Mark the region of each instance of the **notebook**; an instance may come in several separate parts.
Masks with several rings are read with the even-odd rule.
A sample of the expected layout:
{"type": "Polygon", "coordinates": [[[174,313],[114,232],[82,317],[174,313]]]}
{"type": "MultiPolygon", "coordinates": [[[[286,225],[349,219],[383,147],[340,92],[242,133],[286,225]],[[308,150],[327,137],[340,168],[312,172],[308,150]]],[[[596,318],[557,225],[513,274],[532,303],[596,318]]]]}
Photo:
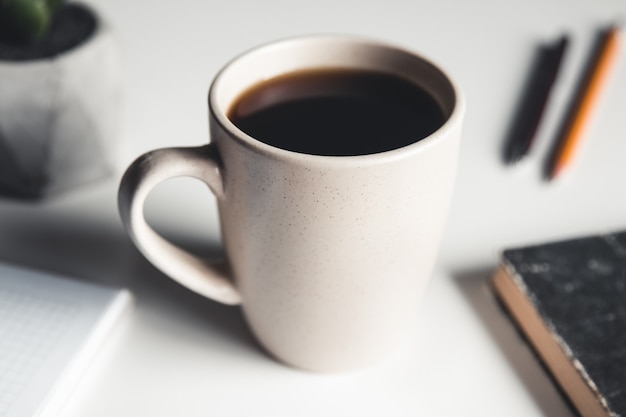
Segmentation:
{"type": "Polygon", "coordinates": [[[626,231],[614,233],[546,243],[504,251],[501,265],[494,276],[493,282],[495,291],[557,383],[583,417],[626,416],[626,231]]]}
{"type": "Polygon", "coordinates": [[[58,414],[80,376],[110,331],[132,303],[130,294],[126,289],[113,288],[82,282],[51,274],[0,263],[0,417],[20,417],[41,416],[49,417],[58,414]]]}

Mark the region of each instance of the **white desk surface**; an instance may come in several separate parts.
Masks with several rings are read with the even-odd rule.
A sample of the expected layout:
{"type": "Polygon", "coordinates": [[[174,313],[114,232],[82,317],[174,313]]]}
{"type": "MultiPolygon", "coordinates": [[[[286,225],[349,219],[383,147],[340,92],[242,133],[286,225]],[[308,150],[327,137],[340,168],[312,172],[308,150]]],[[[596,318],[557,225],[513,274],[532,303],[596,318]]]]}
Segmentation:
{"type": "MultiPolygon", "coordinates": [[[[551,239],[626,228],[626,199],[623,182],[626,177],[626,62],[623,58],[591,128],[579,164],[559,183],[547,184],[540,177],[543,160],[598,26],[626,17],[626,3],[622,0],[431,1],[417,0],[356,1],[352,0],[280,1],[203,1],[99,0],[94,2],[118,31],[127,69],[126,120],[118,172],[111,180],[38,204],[0,199],[0,259],[131,288],[137,300],[136,310],[108,343],[68,403],[63,417],[86,416],[307,416],[569,416],[573,415],[520,337],[499,310],[485,284],[502,248],[551,239]],[[207,141],[206,92],[210,81],[221,66],[234,55],[260,43],[288,36],[324,32],[359,34],[393,42],[424,53],[447,68],[465,89],[468,104],[457,189],[438,264],[408,343],[389,362],[363,372],[344,375],[318,375],[290,369],[269,359],[254,343],[238,310],[205,300],[170,281],[143,259],[122,230],[116,210],[116,189],[122,171],[137,155],[156,147],[203,144],[207,141]],[[500,149],[537,47],[558,37],[564,31],[570,32],[573,42],[534,151],[523,164],[510,169],[501,162],[500,149]]],[[[181,244],[205,252],[219,252],[219,234],[214,201],[203,185],[182,178],[162,185],[149,200],[148,216],[158,230],[181,244]]]]}

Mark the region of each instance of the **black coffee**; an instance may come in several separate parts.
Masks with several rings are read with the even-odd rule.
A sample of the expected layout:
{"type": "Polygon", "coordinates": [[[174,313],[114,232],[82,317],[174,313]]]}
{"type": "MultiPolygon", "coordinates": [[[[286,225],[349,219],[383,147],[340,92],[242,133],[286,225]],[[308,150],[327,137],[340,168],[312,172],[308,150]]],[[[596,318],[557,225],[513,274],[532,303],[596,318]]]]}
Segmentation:
{"type": "Polygon", "coordinates": [[[257,140],[279,148],[302,153],[319,155],[342,156],[372,154],[399,148],[416,142],[437,130],[445,121],[444,114],[434,99],[419,87],[403,79],[382,73],[368,71],[344,69],[294,72],[274,78],[254,86],[240,96],[228,113],[228,117],[240,129],[257,140]]]}

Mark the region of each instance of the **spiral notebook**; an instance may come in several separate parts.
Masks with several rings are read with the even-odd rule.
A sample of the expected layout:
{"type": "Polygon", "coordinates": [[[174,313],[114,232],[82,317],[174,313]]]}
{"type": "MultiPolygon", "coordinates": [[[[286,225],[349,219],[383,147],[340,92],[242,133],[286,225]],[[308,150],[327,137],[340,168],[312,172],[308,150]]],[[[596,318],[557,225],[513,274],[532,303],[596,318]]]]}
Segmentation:
{"type": "Polygon", "coordinates": [[[127,290],[78,281],[39,271],[35,271],[0,263],[0,417],[20,417],[43,416],[50,417],[58,414],[79,378],[106,337],[131,304],[132,297],[127,290]]]}

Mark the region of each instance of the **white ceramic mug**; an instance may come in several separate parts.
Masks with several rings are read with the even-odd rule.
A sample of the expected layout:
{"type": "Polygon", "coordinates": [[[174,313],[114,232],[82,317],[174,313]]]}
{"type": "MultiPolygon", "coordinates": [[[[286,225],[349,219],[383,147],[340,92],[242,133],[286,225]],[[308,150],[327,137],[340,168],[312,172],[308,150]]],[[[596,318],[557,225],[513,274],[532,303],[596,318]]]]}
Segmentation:
{"type": "Polygon", "coordinates": [[[119,188],[119,208],[123,223],[136,245],[152,263],[178,282],[209,298],[227,304],[240,304],[255,336],[272,355],[290,365],[315,371],[338,371],[363,367],[384,358],[407,333],[435,260],[453,189],[464,107],[463,96],[454,81],[436,65],[415,53],[374,41],[342,36],[314,36],[284,40],[256,48],[234,59],[216,77],[209,91],[210,144],[194,148],[159,149],[141,156],[128,169],[119,188]],[[270,146],[243,133],[226,116],[234,101],[250,87],[266,79],[293,71],[328,67],[373,70],[394,74],[420,86],[436,100],[445,114],[445,123],[428,137],[396,150],[360,156],[322,156],[297,153],[270,146]],[[162,238],[147,224],[143,214],[144,201],[154,185],[176,176],[192,176],[206,183],[216,197],[228,267],[213,264],[182,249],[162,238]]]}

